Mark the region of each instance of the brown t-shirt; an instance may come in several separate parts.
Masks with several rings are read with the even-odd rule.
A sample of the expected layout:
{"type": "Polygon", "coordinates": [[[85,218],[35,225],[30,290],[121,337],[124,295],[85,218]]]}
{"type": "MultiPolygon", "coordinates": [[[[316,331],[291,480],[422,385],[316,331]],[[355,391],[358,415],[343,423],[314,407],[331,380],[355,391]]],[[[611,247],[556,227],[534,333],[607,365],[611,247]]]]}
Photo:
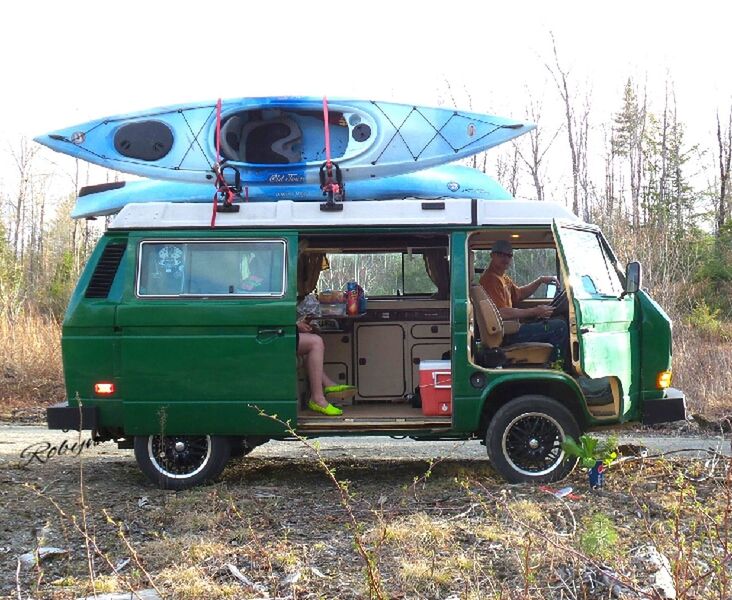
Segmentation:
{"type": "Polygon", "coordinates": [[[480,279],[480,283],[497,308],[513,308],[518,301],[518,288],[507,274],[501,275],[490,267],[485,270],[480,279]]]}

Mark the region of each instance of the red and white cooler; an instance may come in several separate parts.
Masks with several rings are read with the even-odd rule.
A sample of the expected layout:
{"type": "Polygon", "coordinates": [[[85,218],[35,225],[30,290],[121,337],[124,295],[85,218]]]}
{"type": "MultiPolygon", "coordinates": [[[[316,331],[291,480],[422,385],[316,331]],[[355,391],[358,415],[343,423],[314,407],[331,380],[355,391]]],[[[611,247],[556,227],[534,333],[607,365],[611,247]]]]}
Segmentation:
{"type": "Polygon", "coordinates": [[[448,416],[452,415],[451,386],[452,381],[451,372],[451,360],[425,360],[420,362],[420,393],[423,416],[448,416]]]}

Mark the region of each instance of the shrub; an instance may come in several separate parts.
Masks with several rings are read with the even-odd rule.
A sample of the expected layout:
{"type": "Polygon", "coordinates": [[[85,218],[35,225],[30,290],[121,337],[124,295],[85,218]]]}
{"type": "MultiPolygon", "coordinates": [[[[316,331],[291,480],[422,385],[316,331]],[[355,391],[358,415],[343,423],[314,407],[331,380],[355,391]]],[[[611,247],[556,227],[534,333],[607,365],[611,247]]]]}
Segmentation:
{"type": "Polygon", "coordinates": [[[594,558],[606,561],[614,557],[617,551],[619,536],[616,528],[613,522],[606,514],[597,512],[583,520],[584,530],[581,534],[580,539],[580,546],[583,552],[594,558]]]}
{"type": "Polygon", "coordinates": [[[718,338],[724,341],[728,341],[731,339],[729,333],[720,318],[721,309],[717,308],[712,308],[703,300],[693,307],[687,319],[688,323],[692,326],[699,332],[708,337],[718,338]]]}

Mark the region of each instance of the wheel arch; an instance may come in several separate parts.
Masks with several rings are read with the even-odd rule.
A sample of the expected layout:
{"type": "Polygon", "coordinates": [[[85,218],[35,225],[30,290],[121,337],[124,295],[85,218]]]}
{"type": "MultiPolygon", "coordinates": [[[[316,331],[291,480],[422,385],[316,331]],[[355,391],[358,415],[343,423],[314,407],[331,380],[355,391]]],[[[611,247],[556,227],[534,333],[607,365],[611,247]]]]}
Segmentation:
{"type": "Polygon", "coordinates": [[[479,430],[479,435],[484,436],[490,422],[500,408],[515,398],[526,395],[539,395],[551,398],[561,403],[571,412],[581,430],[585,430],[588,424],[588,415],[583,396],[573,381],[561,373],[552,374],[534,373],[517,375],[515,372],[494,380],[486,389],[483,396],[479,430]]]}

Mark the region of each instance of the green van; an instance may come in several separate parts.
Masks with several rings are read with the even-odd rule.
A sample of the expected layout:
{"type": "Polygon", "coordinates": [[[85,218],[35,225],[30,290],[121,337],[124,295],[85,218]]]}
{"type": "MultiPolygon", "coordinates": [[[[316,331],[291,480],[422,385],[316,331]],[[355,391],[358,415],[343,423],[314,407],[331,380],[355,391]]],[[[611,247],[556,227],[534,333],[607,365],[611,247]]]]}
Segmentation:
{"type": "Polygon", "coordinates": [[[210,204],[130,203],[114,219],[91,256],[72,297],[63,323],[62,348],[68,402],[47,409],[48,428],[91,430],[95,441],[115,440],[121,448],[133,448],[141,470],[159,486],[181,490],[218,476],[231,456],[241,456],[266,440],[333,435],[404,435],[416,440],[481,439],[496,470],[509,482],[547,482],[564,478],[575,465],[563,453],[561,441],[590,429],[637,421],[649,424],[685,419],[684,394],[670,387],[671,322],[662,309],[641,288],[639,263],[622,268],[600,231],[557,204],[546,202],[405,199],[343,203],[341,212],[326,211],[317,203],[283,201],[241,204],[238,212],[219,213],[212,228],[210,204]],[[563,304],[570,340],[563,364],[550,364],[542,344],[504,345],[501,339],[516,323],[502,322],[493,304],[476,284],[495,240],[511,240],[515,252],[511,276],[520,285],[542,275],[556,275],[562,289],[544,284],[524,304],[563,304]],[[357,396],[344,404],[342,416],[327,416],[307,410],[308,384],[295,350],[298,300],[314,291],[343,290],[348,281],[357,281],[367,294],[366,310],[350,316],[326,292],[318,325],[325,344],[325,370],[334,381],[357,386],[357,396]]]}

